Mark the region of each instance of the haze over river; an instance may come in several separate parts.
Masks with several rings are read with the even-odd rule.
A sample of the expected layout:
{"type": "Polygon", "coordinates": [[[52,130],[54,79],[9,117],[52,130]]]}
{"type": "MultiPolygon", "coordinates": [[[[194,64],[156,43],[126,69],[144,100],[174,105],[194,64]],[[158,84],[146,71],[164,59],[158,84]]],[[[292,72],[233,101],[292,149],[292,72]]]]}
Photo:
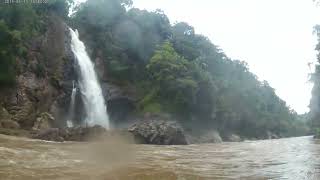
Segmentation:
{"type": "Polygon", "coordinates": [[[82,143],[68,142],[62,143],[48,142],[8,136],[0,135],[0,179],[17,180],[35,179],[84,180],[90,179],[94,180],[98,179],[113,180],[141,180],[158,179],[168,180],[227,179],[282,179],[299,180],[301,179],[312,180],[320,179],[320,141],[315,140],[311,137],[303,137],[273,140],[255,141],[251,141],[236,143],[206,144],[201,145],[173,146],[133,145],[129,145],[125,143],[120,143],[121,140],[115,139],[97,143],[82,143]]]}

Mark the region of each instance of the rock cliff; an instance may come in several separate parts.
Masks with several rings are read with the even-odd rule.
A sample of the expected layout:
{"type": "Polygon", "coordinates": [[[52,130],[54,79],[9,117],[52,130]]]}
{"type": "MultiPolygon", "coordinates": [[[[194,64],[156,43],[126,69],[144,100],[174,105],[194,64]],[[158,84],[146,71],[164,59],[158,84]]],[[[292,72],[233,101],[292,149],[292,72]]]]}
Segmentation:
{"type": "Polygon", "coordinates": [[[53,15],[48,17],[47,28],[46,32],[34,38],[29,42],[27,44],[27,54],[25,58],[20,58],[16,59],[18,72],[16,78],[16,85],[13,87],[2,89],[0,95],[1,104],[3,111],[7,111],[7,114],[5,118],[1,118],[0,121],[4,120],[8,121],[9,120],[16,122],[24,129],[30,129],[34,126],[36,121],[40,114],[46,112],[52,114],[55,120],[51,125],[54,126],[64,126],[64,117],[67,111],[72,85],[72,81],[76,79],[74,68],[74,64],[73,55],[70,48],[70,39],[68,27],[59,17],[53,15]]]}

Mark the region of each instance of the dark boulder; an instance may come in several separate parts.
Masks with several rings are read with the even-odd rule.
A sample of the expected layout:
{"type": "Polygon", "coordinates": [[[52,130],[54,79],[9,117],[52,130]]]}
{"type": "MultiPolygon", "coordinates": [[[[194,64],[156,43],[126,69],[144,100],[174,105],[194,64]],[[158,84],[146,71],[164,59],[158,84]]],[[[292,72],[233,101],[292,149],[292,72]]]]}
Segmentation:
{"type": "Polygon", "coordinates": [[[89,127],[76,127],[60,129],[58,128],[52,128],[40,131],[33,136],[34,139],[39,139],[51,141],[56,141],[60,142],[65,141],[89,141],[98,139],[106,135],[107,132],[105,128],[95,125],[97,126],[89,127]]]}
{"type": "Polygon", "coordinates": [[[20,125],[16,122],[12,120],[4,120],[0,121],[0,123],[1,126],[0,127],[8,129],[20,129],[20,125]]]}
{"type": "Polygon", "coordinates": [[[276,134],[269,131],[267,133],[267,139],[279,139],[280,137],[276,134]]]}
{"type": "Polygon", "coordinates": [[[138,122],[137,123],[131,126],[128,130],[133,134],[135,139],[137,143],[147,144],[166,145],[184,145],[188,144],[183,130],[177,123],[173,121],[159,120],[146,120],[138,122]]]}
{"type": "Polygon", "coordinates": [[[61,133],[65,139],[65,140],[70,141],[88,141],[98,139],[105,135],[106,135],[106,129],[100,126],[96,125],[97,126],[89,127],[76,127],[64,129],[63,129],[60,131],[64,133],[61,133]]]}
{"type": "Polygon", "coordinates": [[[186,133],[186,138],[187,136],[188,143],[193,144],[211,143],[219,143],[223,142],[221,137],[218,131],[214,130],[210,130],[210,131],[198,133],[197,134],[193,133],[186,133]]]}
{"type": "Polygon", "coordinates": [[[235,134],[227,134],[224,138],[223,140],[227,142],[240,142],[244,140],[239,136],[235,134]]]}
{"type": "Polygon", "coordinates": [[[38,133],[31,138],[45,140],[49,141],[53,141],[62,142],[64,141],[64,138],[61,136],[60,129],[56,128],[52,128],[44,130],[43,130],[38,133]]]}

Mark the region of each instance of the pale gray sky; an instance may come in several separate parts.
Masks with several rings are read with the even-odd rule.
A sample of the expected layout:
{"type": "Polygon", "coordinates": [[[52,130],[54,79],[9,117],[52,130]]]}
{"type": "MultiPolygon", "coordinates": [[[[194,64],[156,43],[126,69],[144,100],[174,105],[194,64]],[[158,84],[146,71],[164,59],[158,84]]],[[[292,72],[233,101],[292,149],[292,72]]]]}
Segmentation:
{"type": "Polygon", "coordinates": [[[308,66],[308,62],[316,62],[316,53],[314,49],[316,42],[316,37],[312,35],[313,30],[313,26],[320,22],[320,8],[315,5],[312,0],[133,0],[135,7],[149,10],[162,9],[168,16],[171,22],[182,21],[186,22],[195,27],[196,32],[207,36],[211,39],[213,43],[221,47],[228,56],[234,59],[245,60],[249,65],[250,70],[256,74],[262,80],[267,80],[279,96],[286,101],[288,105],[300,113],[307,112],[311,94],[312,84],[308,83],[308,75],[310,71],[308,66]]]}

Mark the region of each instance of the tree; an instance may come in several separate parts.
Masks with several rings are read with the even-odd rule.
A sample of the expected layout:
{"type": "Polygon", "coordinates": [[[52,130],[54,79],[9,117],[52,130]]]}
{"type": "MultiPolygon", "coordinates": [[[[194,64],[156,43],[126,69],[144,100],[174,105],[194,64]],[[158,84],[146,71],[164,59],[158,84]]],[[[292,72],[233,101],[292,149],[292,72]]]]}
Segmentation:
{"type": "Polygon", "coordinates": [[[69,6],[69,0],[53,0],[46,4],[38,4],[24,3],[10,4],[10,6],[0,6],[0,74],[0,85],[10,85],[14,84],[17,71],[16,66],[16,60],[20,58],[25,58],[27,52],[28,44],[32,38],[38,36],[44,32],[47,24],[44,22],[48,22],[48,14],[55,14],[55,16],[59,16],[64,18],[68,18],[67,17],[69,6]]]}
{"type": "Polygon", "coordinates": [[[187,60],[177,54],[169,42],[165,42],[155,53],[150,62],[147,66],[147,70],[148,70],[152,78],[152,82],[154,86],[157,90],[155,97],[166,106],[167,110],[174,112],[188,112],[195,101],[195,97],[197,89],[197,82],[193,78],[190,73],[191,65],[187,60]]]}
{"type": "Polygon", "coordinates": [[[17,32],[10,32],[9,28],[3,20],[1,20],[0,23],[0,38],[1,42],[0,47],[0,85],[11,85],[13,84],[15,80],[14,65],[14,47],[16,42],[15,42],[18,37],[15,36],[17,32]]]}

